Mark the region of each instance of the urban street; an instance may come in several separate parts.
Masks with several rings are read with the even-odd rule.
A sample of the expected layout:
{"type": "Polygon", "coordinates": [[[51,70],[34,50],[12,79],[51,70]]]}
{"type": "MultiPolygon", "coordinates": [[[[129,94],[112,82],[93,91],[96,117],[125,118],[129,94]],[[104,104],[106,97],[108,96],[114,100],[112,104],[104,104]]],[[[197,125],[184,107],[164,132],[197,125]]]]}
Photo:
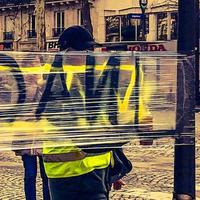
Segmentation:
{"type": "MultiPolygon", "coordinates": [[[[199,48],[200,42],[200,0],[44,0],[0,0],[0,180],[0,200],[16,200],[35,199],[35,185],[37,189],[37,200],[49,199],[48,185],[41,181],[40,168],[44,163],[30,162],[43,152],[46,173],[53,183],[51,189],[52,199],[72,199],[81,200],[88,198],[102,199],[107,193],[103,190],[104,184],[109,184],[106,172],[120,154],[117,151],[115,159],[110,159],[110,153],[91,154],[91,148],[95,146],[98,151],[100,145],[105,148],[112,141],[122,144],[127,143],[123,147],[124,152],[133,165],[133,170],[121,179],[125,183],[119,191],[111,188],[109,200],[200,200],[200,66],[199,62],[200,56],[199,48]],[[89,155],[82,151],[82,144],[90,150],[89,155]],[[37,165],[37,179],[35,184],[35,169],[37,165]],[[98,182],[99,190],[92,190],[98,182]],[[43,198],[42,185],[46,185],[45,190],[43,198]],[[142,144],[141,139],[146,139],[146,145],[142,144]],[[51,179],[58,177],[63,178],[56,181],[51,179]],[[24,165],[27,173],[24,180],[24,165]],[[24,189],[24,181],[26,185],[26,196],[24,189]],[[153,144],[149,143],[153,137],[153,144]],[[62,184],[62,180],[69,184],[62,184]]],[[[128,164],[122,158],[119,165],[128,164]]],[[[115,174],[122,172],[117,169],[115,174]]]]}

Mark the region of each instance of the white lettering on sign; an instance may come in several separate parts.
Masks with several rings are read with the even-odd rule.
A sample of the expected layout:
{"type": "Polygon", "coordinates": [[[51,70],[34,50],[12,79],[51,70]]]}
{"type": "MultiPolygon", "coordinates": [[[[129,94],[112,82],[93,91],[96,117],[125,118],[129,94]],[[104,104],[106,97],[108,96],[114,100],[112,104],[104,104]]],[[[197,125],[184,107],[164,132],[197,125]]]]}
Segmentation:
{"type": "Polygon", "coordinates": [[[167,51],[167,50],[163,44],[139,44],[135,45],[128,45],[128,48],[126,48],[130,51],[167,51]]]}

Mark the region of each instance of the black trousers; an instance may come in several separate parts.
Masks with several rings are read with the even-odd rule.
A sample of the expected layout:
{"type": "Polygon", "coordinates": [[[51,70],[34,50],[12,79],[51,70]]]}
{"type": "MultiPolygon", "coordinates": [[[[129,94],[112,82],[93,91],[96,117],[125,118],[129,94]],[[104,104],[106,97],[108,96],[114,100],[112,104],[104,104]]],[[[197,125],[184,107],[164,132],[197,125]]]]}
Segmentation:
{"type": "Polygon", "coordinates": [[[51,198],[53,200],[108,200],[109,193],[108,172],[108,168],[104,168],[106,169],[98,169],[86,174],[74,177],[66,178],[51,178],[49,179],[49,183],[51,198]]]}

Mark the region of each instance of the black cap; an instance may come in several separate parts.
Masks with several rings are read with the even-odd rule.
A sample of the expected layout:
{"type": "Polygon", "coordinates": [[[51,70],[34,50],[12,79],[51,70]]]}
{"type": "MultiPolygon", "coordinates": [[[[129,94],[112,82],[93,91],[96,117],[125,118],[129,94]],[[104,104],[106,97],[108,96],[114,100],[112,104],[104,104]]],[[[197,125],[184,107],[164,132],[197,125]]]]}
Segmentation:
{"type": "Polygon", "coordinates": [[[79,51],[85,50],[89,49],[95,45],[97,45],[97,44],[94,40],[91,34],[87,29],[82,26],[71,26],[63,31],[59,38],[58,42],[60,46],[60,50],[64,50],[71,47],[72,48],[79,51]]]}

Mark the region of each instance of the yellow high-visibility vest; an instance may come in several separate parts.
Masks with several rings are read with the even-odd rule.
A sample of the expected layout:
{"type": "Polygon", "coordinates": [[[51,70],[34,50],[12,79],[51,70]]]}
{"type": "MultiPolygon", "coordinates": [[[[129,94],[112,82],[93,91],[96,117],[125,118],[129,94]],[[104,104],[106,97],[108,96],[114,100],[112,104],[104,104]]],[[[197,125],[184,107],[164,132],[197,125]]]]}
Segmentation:
{"type": "MultiPolygon", "coordinates": [[[[48,178],[62,178],[78,176],[84,174],[88,173],[94,170],[95,169],[101,169],[105,168],[109,166],[111,161],[111,152],[95,155],[90,155],[83,158],[83,159],[71,161],[63,161],[59,162],[59,161],[55,159],[54,162],[46,162],[44,161],[45,172],[46,172],[48,178]]],[[[48,145],[59,145],[59,141],[57,141],[53,143],[46,143],[43,147],[43,154],[48,156],[55,155],[57,154],[58,156],[61,154],[72,152],[76,152],[77,153],[81,152],[81,150],[74,146],[69,146],[69,142],[66,142],[66,146],[63,146],[65,142],[61,141],[60,142],[62,146],[52,147],[48,147],[48,145]]]]}

